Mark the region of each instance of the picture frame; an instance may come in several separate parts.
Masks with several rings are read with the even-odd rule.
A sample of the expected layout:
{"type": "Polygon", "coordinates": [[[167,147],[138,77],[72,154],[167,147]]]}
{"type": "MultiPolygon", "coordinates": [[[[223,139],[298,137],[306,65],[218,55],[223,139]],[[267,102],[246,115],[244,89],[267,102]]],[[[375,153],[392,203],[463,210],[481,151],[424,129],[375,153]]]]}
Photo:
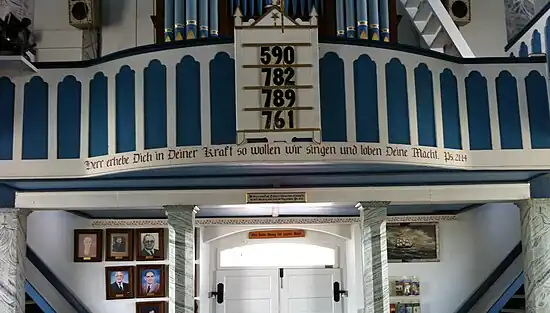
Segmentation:
{"type": "Polygon", "coordinates": [[[140,265],[136,266],[136,298],[149,298],[166,297],[167,273],[167,266],[162,264],[147,264],[145,265],[140,265]]]}
{"type": "Polygon", "coordinates": [[[166,313],[167,309],[167,303],[163,301],[154,301],[150,302],[137,302],[136,305],[136,313],[166,313]]]}
{"type": "Polygon", "coordinates": [[[138,261],[142,261],[165,260],[165,239],[164,228],[145,228],[141,229],[135,229],[134,242],[135,259],[138,261]]]}
{"type": "Polygon", "coordinates": [[[106,229],[106,238],[105,242],[106,252],[106,261],[134,261],[134,255],[133,250],[134,246],[133,241],[134,231],[131,229],[106,229]]]}
{"type": "Polygon", "coordinates": [[[114,267],[105,267],[105,284],[106,298],[107,300],[130,299],[135,298],[134,271],[134,266],[116,266],[114,267]]]}
{"type": "Polygon", "coordinates": [[[74,229],[73,246],[73,250],[74,254],[73,259],[74,262],[101,262],[103,259],[103,230],[99,229],[74,229]]]}
{"type": "Polygon", "coordinates": [[[388,262],[392,263],[413,262],[439,262],[439,223],[387,223],[386,228],[388,262]]]}

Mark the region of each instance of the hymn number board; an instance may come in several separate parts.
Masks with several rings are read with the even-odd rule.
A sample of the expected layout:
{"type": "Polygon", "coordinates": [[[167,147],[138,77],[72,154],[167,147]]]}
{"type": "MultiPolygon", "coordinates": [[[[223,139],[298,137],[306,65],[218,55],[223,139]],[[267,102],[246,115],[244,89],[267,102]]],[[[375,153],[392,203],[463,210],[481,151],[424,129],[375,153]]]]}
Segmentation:
{"type": "Polygon", "coordinates": [[[320,142],[320,126],[318,72],[318,52],[316,18],[312,17],[308,22],[295,21],[283,15],[278,6],[273,6],[258,20],[245,23],[236,18],[235,43],[235,53],[237,77],[237,125],[239,143],[252,142],[259,139],[265,139],[269,142],[290,142],[296,138],[320,142]]]}

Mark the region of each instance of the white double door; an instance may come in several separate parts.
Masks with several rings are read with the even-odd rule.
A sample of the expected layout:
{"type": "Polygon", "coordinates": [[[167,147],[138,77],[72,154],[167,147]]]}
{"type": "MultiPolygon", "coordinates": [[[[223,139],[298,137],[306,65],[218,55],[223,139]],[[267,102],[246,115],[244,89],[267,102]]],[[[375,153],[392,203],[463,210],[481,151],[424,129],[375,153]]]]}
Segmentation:
{"type": "Polygon", "coordinates": [[[215,301],[215,313],[343,313],[343,302],[341,297],[337,302],[334,297],[334,282],[342,283],[340,269],[260,269],[256,270],[221,270],[216,273],[216,285],[223,284],[223,298],[215,301]]]}

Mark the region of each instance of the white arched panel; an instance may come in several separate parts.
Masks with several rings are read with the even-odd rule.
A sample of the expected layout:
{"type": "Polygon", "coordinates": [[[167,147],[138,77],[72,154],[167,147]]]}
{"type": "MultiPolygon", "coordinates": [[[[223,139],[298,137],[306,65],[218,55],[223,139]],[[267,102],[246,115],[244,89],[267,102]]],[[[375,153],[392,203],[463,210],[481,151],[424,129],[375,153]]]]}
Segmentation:
{"type": "Polygon", "coordinates": [[[219,265],[221,268],[234,267],[306,267],[329,266],[335,267],[337,258],[337,250],[332,248],[304,243],[282,242],[276,243],[265,243],[244,245],[226,249],[220,251],[219,258],[219,265]]]}

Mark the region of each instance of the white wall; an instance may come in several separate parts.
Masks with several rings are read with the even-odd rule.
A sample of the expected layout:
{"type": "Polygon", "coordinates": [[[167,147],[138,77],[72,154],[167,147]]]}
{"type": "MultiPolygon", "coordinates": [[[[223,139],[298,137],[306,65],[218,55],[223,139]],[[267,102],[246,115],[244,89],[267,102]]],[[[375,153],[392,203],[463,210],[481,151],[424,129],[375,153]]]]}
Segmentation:
{"type": "Polygon", "coordinates": [[[472,20],[470,24],[459,28],[468,44],[474,53],[476,57],[499,56],[507,56],[503,49],[507,43],[507,38],[505,16],[505,8],[503,0],[496,0],[492,1],[484,0],[471,0],[471,16],[472,20]]]}
{"type": "MultiPolygon", "coordinates": [[[[154,14],[154,0],[119,0],[115,1],[101,0],[102,14],[102,55],[141,45],[149,44],[154,42],[154,31],[150,16],[154,14]]],[[[69,19],[68,0],[48,0],[46,1],[37,1],[34,7],[35,15],[33,26],[37,42],[37,61],[73,61],[82,59],[82,31],[69,25],[69,19]]]]}
{"type": "Polygon", "coordinates": [[[430,263],[389,264],[389,276],[419,276],[421,283],[421,300],[423,313],[454,312],[479,286],[517,244],[520,240],[520,223],[519,210],[514,204],[488,204],[484,206],[459,215],[457,221],[440,221],[440,262],[430,263]]]}
{"type": "Polygon", "coordinates": [[[142,264],[167,264],[169,261],[131,262],[115,262],[77,263],[73,262],[73,230],[79,228],[90,228],[90,220],[85,219],[63,211],[34,211],[28,218],[27,243],[60,280],[93,312],[103,312],[134,313],[136,301],[156,301],[167,300],[167,298],[110,300],[105,300],[105,267],[112,266],[120,266],[142,264]]]}

